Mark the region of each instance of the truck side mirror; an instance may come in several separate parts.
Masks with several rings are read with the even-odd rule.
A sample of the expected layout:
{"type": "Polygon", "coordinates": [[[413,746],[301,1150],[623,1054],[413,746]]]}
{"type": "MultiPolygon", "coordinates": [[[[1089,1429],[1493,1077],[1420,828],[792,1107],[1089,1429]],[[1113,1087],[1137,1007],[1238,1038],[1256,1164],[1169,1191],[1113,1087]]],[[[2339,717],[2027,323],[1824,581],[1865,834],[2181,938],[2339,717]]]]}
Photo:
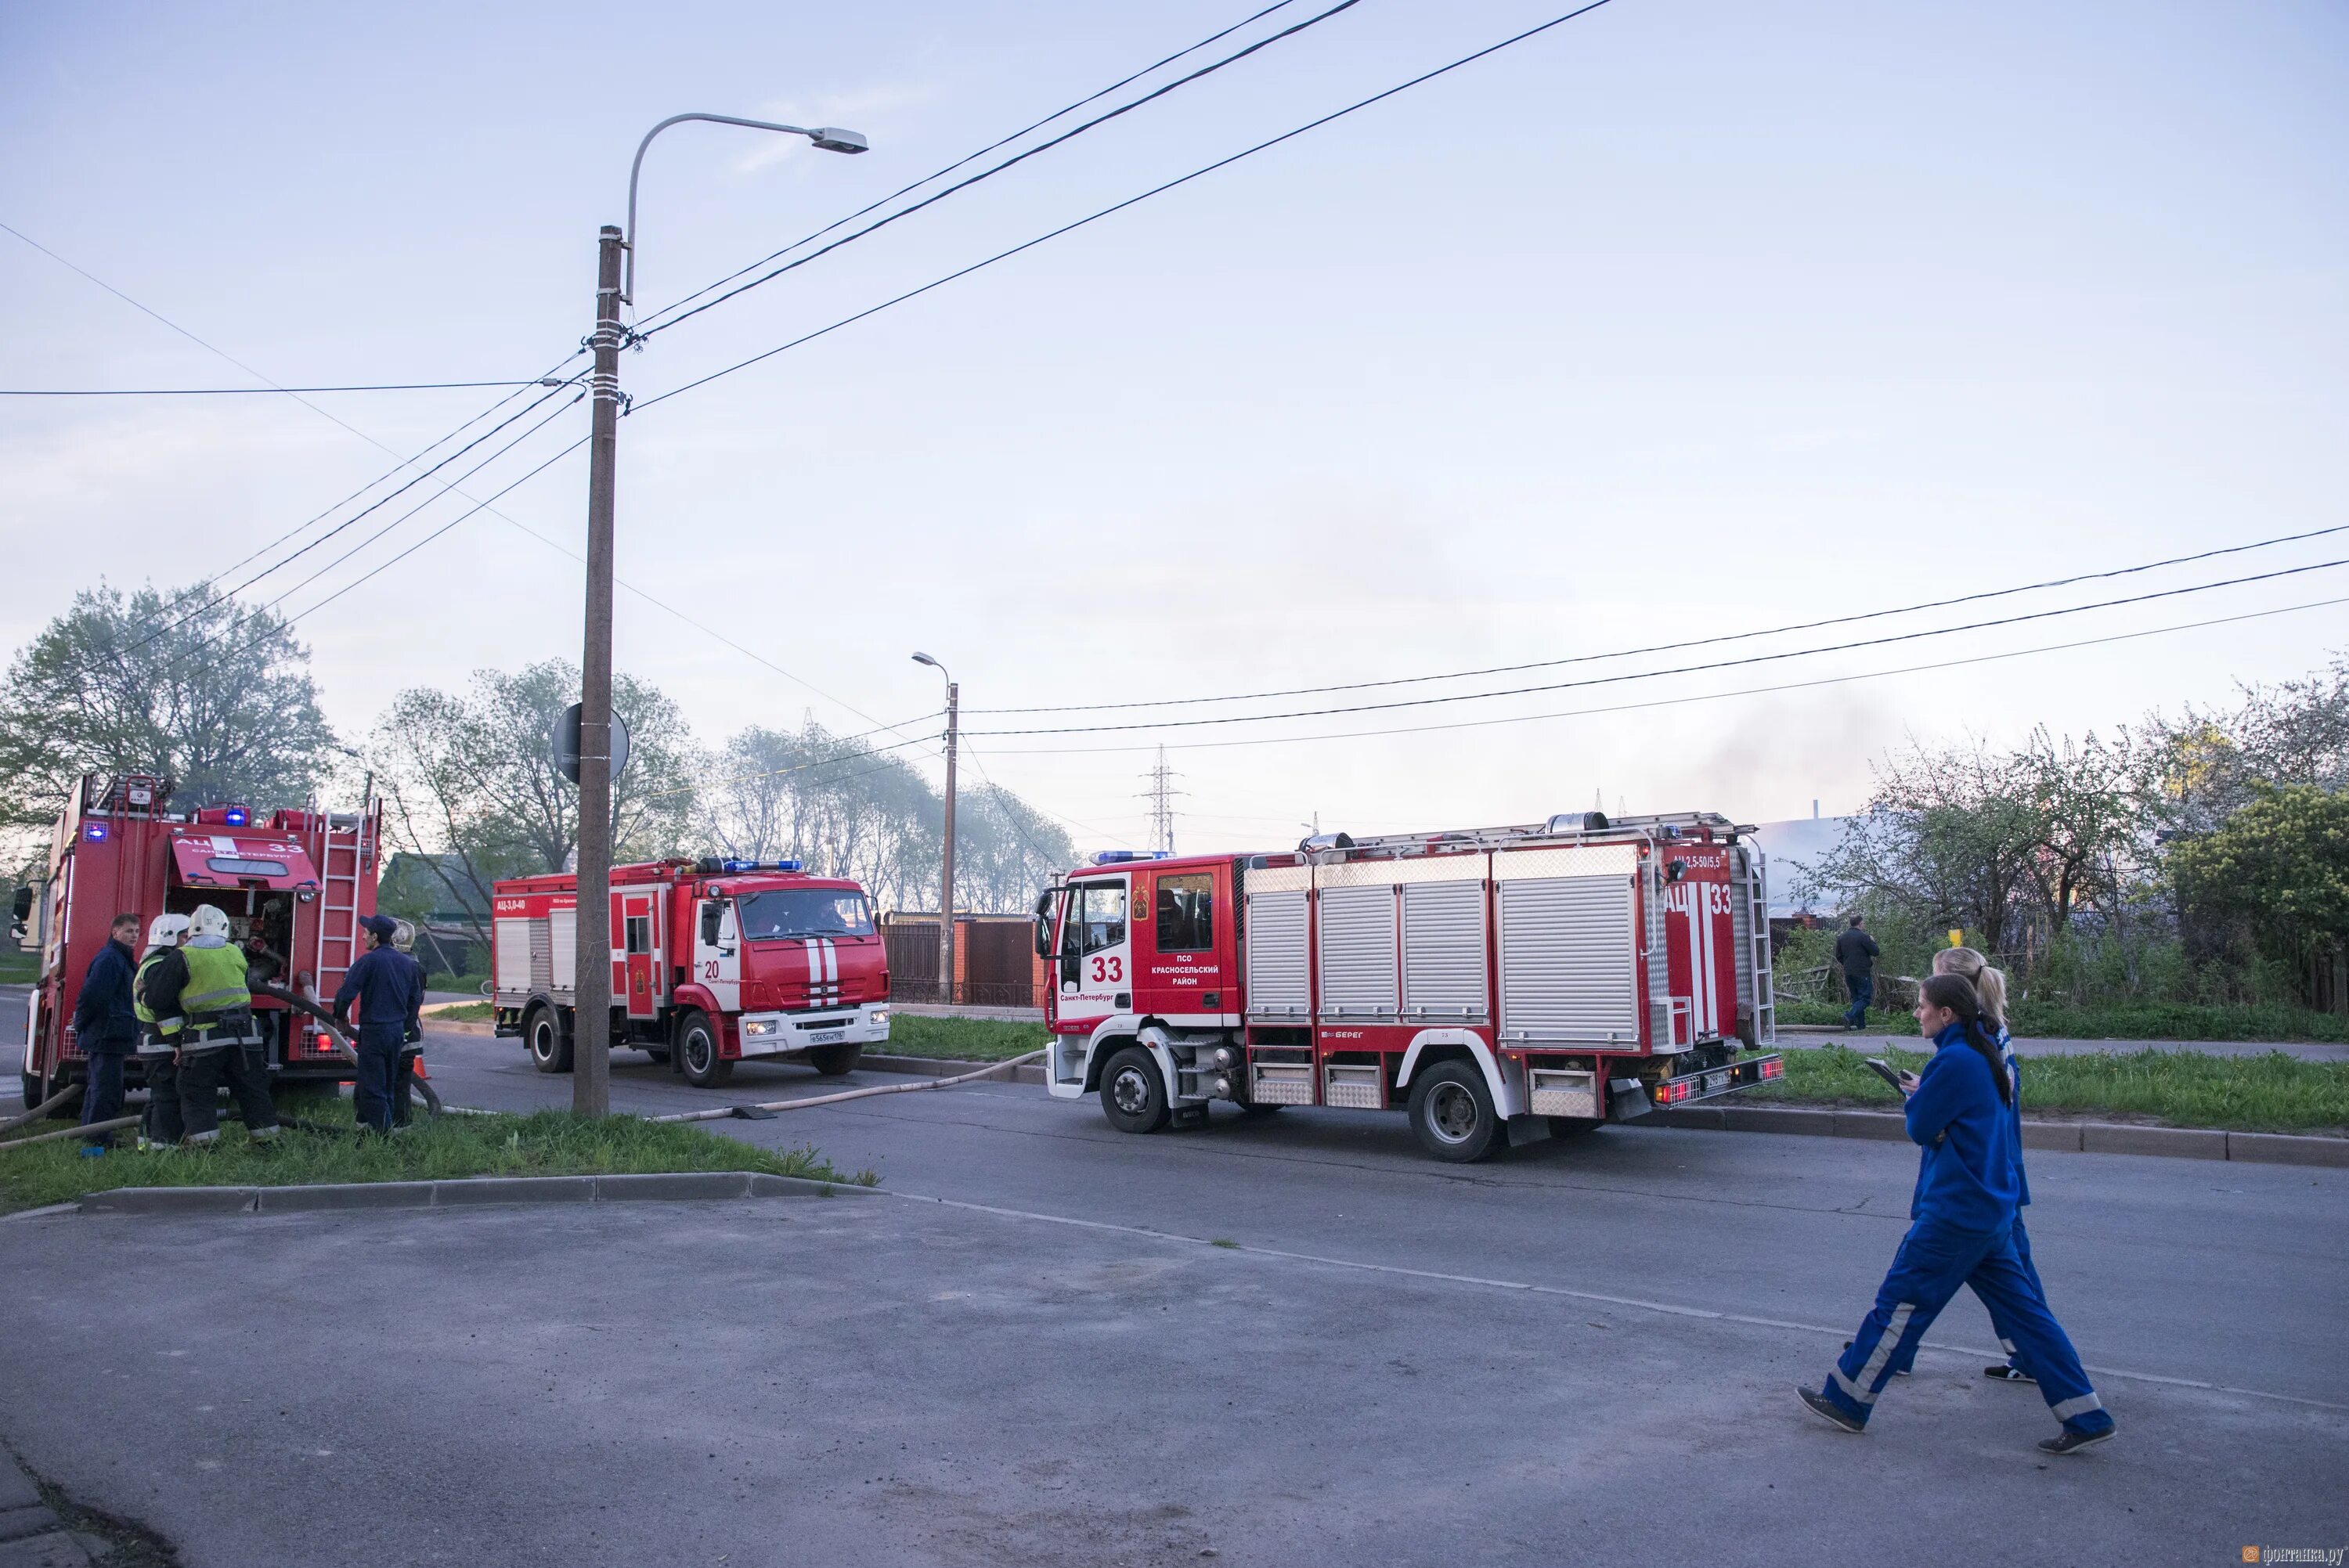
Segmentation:
{"type": "Polygon", "coordinates": [[[16,889],[12,904],[12,918],[20,934],[30,915],[34,895],[34,888],[30,883],[20,885],[16,889]]]}
{"type": "Polygon", "coordinates": [[[1034,949],[1037,957],[1048,959],[1052,956],[1052,911],[1055,899],[1055,890],[1048,889],[1037,895],[1033,908],[1034,935],[1034,949]]]}

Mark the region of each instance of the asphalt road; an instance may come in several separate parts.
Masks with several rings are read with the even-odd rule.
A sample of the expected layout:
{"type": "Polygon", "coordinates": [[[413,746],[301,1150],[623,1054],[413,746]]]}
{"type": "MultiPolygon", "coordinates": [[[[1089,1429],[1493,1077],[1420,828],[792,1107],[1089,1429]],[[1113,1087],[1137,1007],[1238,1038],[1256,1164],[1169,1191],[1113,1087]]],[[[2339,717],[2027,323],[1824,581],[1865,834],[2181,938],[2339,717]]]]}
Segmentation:
{"type": "MultiPolygon", "coordinates": [[[[1914,1157],[1895,1144],[1618,1128],[1463,1171],[1424,1160],[1399,1118],[1308,1110],[1135,1140],[1035,1088],[983,1085],[708,1125],[765,1143],[814,1143],[843,1167],[875,1169],[891,1196],[758,1203],[187,1220],[47,1217],[0,1224],[0,1293],[23,1353],[0,1358],[0,1437],[85,1500],[181,1540],[189,1563],[1497,1563],[1671,1558],[1750,1563],[2239,1563],[2241,1545],[2340,1545],[2349,1535],[2349,1362],[2337,1321],[2349,1290],[2349,1172],[2107,1156],[2034,1155],[2033,1235],[2053,1296],[2122,1426],[2120,1439],[2075,1460],[2045,1461],[2030,1445],[2055,1429],[2033,1391],[1980,1378],[1991,1329],[1971,1296],[1952,1306],[1864,1439],[1836,1434],[1795,1406],[1861,1313],[1900,1233],[1914,1157]],[[96,1319],[118,1352],[95,1361],[81,1352],[96,1319]]],[[[442,1035],[427,1058],[451,1103],[517,1108],[567,1100],[569,1081],[531,1073],[513,1043],[442,1035]]],[[[836,1090],[802,1068],[745,1068],[721,1098],[621,1055],[615,1103],[645,1110],[836,1090]]]]}

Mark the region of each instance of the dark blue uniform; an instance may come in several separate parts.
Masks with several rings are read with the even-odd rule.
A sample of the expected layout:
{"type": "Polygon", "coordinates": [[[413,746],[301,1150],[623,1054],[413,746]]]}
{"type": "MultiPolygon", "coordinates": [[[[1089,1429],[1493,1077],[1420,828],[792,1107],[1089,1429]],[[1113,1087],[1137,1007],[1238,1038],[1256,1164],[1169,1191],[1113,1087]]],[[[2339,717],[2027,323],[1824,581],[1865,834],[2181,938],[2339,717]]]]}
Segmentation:
{"type": "MultiPolygon", "coordinates": [[[[136,1048],[139,1026],[133,1008],[133,978],[138,962],[132,949],[110,938],[90,961],[78,998],[73,1021],[77,1039],[87,1058],[87,1080],[83,1096],[81,1123],[85,1126],[119,1118],[123,1113],[125,1057],[136,1048]]],[[[111,1135],[97,1135],[109,1141],[111,1135]]]]}
{"type": "Polygon", "coordinates": [[[1936,1048],[1907,1105],[1907,1131],[1922,1150],[1911,1225],[1881,1286],[1875,1305],[1820,1392],[1850,1419],[1864,1423],[1894,1369],[1912,1362],[1919,1341],[1960,1286],[1971,1286],[1987,1307],[1995,1330],[2021,1369],[2035,1377],[2052,1411],[2069,1430],[2086,1436],[2113,1426],[2013,1236],[2022,1181],[2014,1112],[1998,1096],[1994,1068],[1966,1043],[1961,1028],[1954,1025],[1936,1037],[1936,1048]]]}
{"type": "Polygon", "coordinates": [[[338,1023],[347,1021],[354,999],[359,1006],[358,1069],[354,1096],[360,1123],[388,1133],[395,1120],[394,1089],[410,1019],[420,1006],[423,993],[421,969],[413,960],[387,945],[371,949],[353,963],[336,995],[333,1012],[338,1023]]]}

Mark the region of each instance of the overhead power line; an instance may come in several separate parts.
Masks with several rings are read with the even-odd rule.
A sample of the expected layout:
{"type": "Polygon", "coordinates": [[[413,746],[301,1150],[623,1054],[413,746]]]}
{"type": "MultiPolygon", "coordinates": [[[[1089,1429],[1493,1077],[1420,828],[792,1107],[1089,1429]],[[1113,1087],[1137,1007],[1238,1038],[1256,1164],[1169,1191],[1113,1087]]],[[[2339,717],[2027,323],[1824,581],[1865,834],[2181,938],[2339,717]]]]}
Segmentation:
{"type": "Polygon", "coordinates": [[[554,384],[543,379],[536,381],[500,380],[444,381],[440,382],[292,387],[129,388],[65,389],[0,389],[0,397],[191,397],[322,394],[511,387],[554,384]]]}
{"type": "Polygon", "coordinates": [[[1076,126],[1054,137],[889,214],[864,227],[678,314],[656,326],[639,328],[637,336],[647,339],[837,250],[1112,120],[1205,77],[1278,42],[1303,32],[1359,4],[1361,0],[1338,0],[1337,4],[1076,126]]]}
{"type": "MultiPolygon", "coordinates": [[[[1882,670],[1867,671],[1755,686],[1577,709],[1356,730],[1186,742],[1184,750],[1197,750],[1416,735],[1640,711],[1801,690],[1962,667],[2122,643],[2217,626],[2246,623],[2309,610],[2349,604],[2349,596],[2333,598],[2023,649],[2002,651],[1882,670]]],[[[1151,742],[1086,747],[1008,748],[996,751],[997,756],[1094,755],[1153,750],[1151,742]]]]}
{"type": "Polygon", "coordinates": [[[974,273],[1270,149],[1595,11],[1610,0],[1591,0],[1586,5],[1235,153],[1059,227],[778,346],[635,404],[632,412],[637,412],[736,373],[974,273]]]}
{"type": "Polygon", "coordinates": [[[1098,712],[1192,706],[1319,695],[1495,676],[1715,645],[1908,614],[2089,582],[2107,580],[2349,531],[2346,523],[2101,572],[2087,573],[1898,607],[1672,643],[1452,672],[1207,696],[1101,703],[965,709],[969,714],[998,715],[1098,712]]]}
{"type": "Polygon", "coordinates": [[[644,325],[679,309],[907,194],[938,180],[1182,58],[1297,2],[1293,0],[1279,0],[1218,31],[978,150],[758,260],[645,316],[637,325],[644,325]]]}
{"type": "Polygon", "coordinates": [[[2288,569],[2094,603],[1840,644],[1585,679],[1485,691],[1322,708],[1193,719],[1145,721],[1103,725],[965,732],[988,737],[1078,734],[1196,727],[1327,717],[1518,696],[1752,665],[1930,638],[2149,602],[2349,565],[2349,557],[2288,569]]]}

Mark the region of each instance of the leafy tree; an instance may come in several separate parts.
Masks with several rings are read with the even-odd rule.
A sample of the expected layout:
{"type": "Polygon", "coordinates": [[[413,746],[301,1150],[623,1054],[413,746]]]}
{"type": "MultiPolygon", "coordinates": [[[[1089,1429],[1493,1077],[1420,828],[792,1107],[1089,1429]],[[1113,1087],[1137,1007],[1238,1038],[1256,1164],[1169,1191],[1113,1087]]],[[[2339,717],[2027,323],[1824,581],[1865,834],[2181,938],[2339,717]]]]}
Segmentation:
{"type": "Polygon", "coordinates": [[[2349,947],[2349,795],[2302,784],[2253,787],[2251,798],[2212,833],[2178,842],[2170,855],[2170,868],[2189,918],[2231,923],[2246,934],[2261,955],[2290,969],[2304,1000],[2313,1001],[2311,964],[2349,947]]]}
{"type": "Polygon", "coordinates": [[[278,615],[223,598],[213,603],[208,583],[165,594],[150,585],[129,594],[106,585],[87,591],[17,654],[0,689],[0,828],[47,826],[84,773],[150,772],[173,779],[180,807],[241,802],[262,811],[305,801],[326,770],[334,738],[318,707],[306,650],[278,615]]]}
{"type": "MultiPolygon", "coordinates": [[[[577,837],[577,789],[555,769],[550,751],[554,726],[581,687],[578,669],[562,661],[546,661],[514,674],[479,670],[463,696],[419,687],[400,693],[377,726],[368,751],[387,805],[387,834],[397,848],[420,853],[460,908],[485,905],[487,890],[499,878],[566,869],[575,859],[577,837]]],[[[679,851],[693,811],[698,758],[689,730],[675,703],[652,686],[616,674],[613,706],[630,727],[630,756],[613,785],[613,841],[616,861],[651,859],[679,851]]],[[[489,938],[478,917],[468,916],[483,941],[489,938]]]]}
{"type": "Polygon", "coordinates": [[[968,910],[991,913],[1028,913],[1036,892],[1076,860],[1074,845],[1066,831],[1011,791],[989,782],[957,794],[957,903],[968,910]]]}
{"type": "Polygon", "coordinates": [[[703,839],[726,854],[750,859],[798,858],[813,873],[854,878],[885,907],[904,905],[937,882],[943,805],[918,769],[900,756],[877,751],[867,742],[843,740],[810,719],[798,733],[755,726],[734,736],[707,765],[698,822],[703,839]]]}

